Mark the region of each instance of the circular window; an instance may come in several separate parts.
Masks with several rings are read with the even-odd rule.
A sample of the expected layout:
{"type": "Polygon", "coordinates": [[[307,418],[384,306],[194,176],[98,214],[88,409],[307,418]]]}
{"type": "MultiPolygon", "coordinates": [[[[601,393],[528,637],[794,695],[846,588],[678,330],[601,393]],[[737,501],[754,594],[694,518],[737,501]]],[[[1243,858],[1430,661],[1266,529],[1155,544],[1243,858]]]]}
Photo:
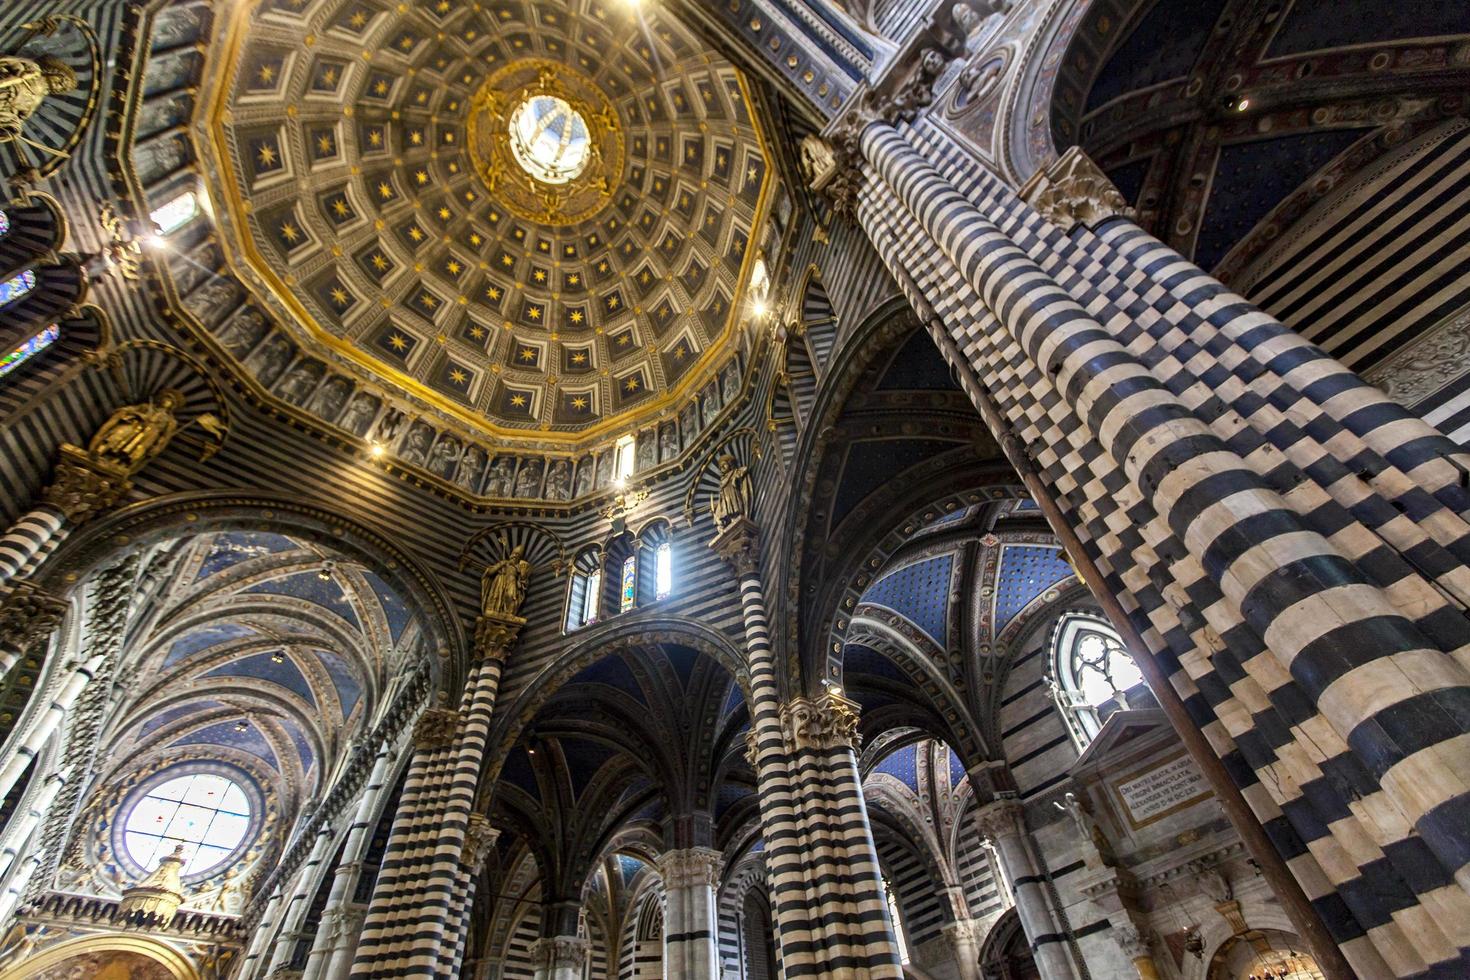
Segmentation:
{"type": "Polygon", "coordinates": [[[518,164],[535,179],[550,184],[564,184],[578,177],[585,168],[591,155],[591,142],[588,128],[582,116],[565,99],[545,94],[531,96],[520,103],[511,114],[509,122],[510,147],[518,164]]]}
{"type": "Polygon", "coordinates": [[[249,797],[241,786],[230,778],[212,772],[198,772],[163,779],[150,787],[130,805],[123,822],[124,841],[128,854],[137,865],[146,871],[154,870],[163,858],[182,845],[184,860],[182,875],[198,875],[219,867],[232,857],[244,843],[251,828],[252,809],[249,797]]]}

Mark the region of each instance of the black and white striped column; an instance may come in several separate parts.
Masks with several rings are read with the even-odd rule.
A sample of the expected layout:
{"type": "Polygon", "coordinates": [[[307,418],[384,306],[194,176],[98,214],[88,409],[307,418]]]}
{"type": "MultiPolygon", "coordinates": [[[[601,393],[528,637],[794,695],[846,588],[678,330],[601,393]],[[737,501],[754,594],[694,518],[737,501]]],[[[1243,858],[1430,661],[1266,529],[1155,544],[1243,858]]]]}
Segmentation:
{"type": "Polygon", "coordinates": [[[925,137],[878,124],[863,132],[862,149],[871,171],[860,218],[886,259],[919,286],[957,348],[1030,453],[1098,566],[1358,973],[1405,977],[1470,965],[1470,897],[1470,685],[1467,571],[1470,502],[1454,445],[1201,272],[1125,229],[1075,241],[988,178],[976,177],[962,190],[935,165],[972,174],[979,168],[933,147],[915,149],[925,137]]]}
{"type": "Polygon", "coordinates": [[[822,709],[804,699],[782,706],[758,561],[758,537],[753,521],[738,517],[710,543],[732,567],[739,581],[750,675],[751,730],[747,737],[748,757],[756,771],[773,919],[785,978],[828,976],[836,969],[851,978],[898,978],[902,973],[882,888],[850,739],[846,745],[810,743],[795,735],[795,726],[806,722],[814,733],[823,729],[822,709]]]}
{"type": "Polygon", "coordinates": [[[1035,854],[1034,844],[1025,826],[1022,803],[1014,799],[997,799],[982,807],[977,813],[978,831],[994,845],[997,857],[1009,882],[1019,918],[1041,975],[1049,980],[1066,980],[1080,976],[1067,950],[1066,936],[1035,854]]]}
{"type": "Polygon", "coordinates": [[[716,896],[723,860],[720,851],[699,847],[665,852],[658,858],[658,868],[664,887],[663,980],[719,980],[720,973],[718,950],[718,910],[716,896]]]}
{"type": "Polygon", "coordinates": [[[62,511],[52,506],[43,505],[22,515],[0,539],[0,586],[18,577],[22,571],[29,568],[42,549],[55,543],[64,536],[63,530],[70,524],[62,511]]]}

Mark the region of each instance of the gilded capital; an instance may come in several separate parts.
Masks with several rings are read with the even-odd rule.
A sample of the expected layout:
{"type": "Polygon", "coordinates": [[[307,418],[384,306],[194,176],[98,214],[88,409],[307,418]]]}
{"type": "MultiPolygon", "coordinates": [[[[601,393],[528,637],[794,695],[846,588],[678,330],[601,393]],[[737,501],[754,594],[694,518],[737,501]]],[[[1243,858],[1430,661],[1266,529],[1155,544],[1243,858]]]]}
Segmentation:
{"type": "Polygon", "coordinates": [[[817,699],[797,698],[791,700],[780,710],[787,751],[793,754],[803,751],[823,752],[836,748],[856,749],[860,740],[857,732],[859,721],[858,704],[840,695],[829,693],[817,699]]]}
{"type": "Polygon", "coordinates": [[[42,501],[61,512],[70,523],[78,524],[115,506],[131,489],[128,470],[107,460],[94,458],[85,450],[69,444],[62,444],[52,480],[42,493],[42,501]]]}
{"type": "Polygon", "coordinates": [[[486,612],[477,618],[474,645],[474,656],[480,660],[495,660],[503,663],[511,646],[513,646],[527,621],[523,618],[510,614],[486,612]]]}
{"type": "Polygon", "coordinates": [[[457,710],[443,708],[432,708],[424,711],[415,724],[413,735],[415,746],[420,749],[430,750],[444,748],[452,745],[459,730],[461,718],[457,710]]]}
{"type": "Polygon", "coordinates": [[[461,853],[461,863],[473,873],[478,873],[498,839],[500,831],[492,826],[487,818],[480,814],[471,814],[468,821],[465,844],[461,853]]]}
{"type": "Polygon", "coordinates": [[[60,624],[68,607],[66,601],[26,581],[18,581],[0,603],[0,636],[16,649],[23,651],[47,639],[60,624]]]}
{"type": "Polygon", "coordinates": [[[738,577],[745,577],[757,572],[759,559],[759,538],[757,526],[747,516],[737,516],[724,526],[713,540],[708,545],[734,569],[738,577]]]}
{"type": "Polygon", "coordinates": [[[1134,218],[1136,213],[1113,183],[1079,147],[1072,146],[1048,167],[1038,172],[1021,192],[1021,196],[1047,219],[1068,232],[1077,225],[1093,228],[1110,217],[1134,218]]]}

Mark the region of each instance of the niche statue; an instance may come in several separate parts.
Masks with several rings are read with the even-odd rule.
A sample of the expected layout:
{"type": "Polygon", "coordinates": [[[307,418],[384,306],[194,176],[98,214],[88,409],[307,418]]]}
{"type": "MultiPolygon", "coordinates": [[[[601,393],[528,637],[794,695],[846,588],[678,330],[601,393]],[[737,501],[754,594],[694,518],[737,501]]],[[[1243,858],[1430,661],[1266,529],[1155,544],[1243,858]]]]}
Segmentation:
{"type": "Polygon", "coordinates": [[[150,460],[162,452],[179,427],[174,413],[183,406],[183,396],[176,390],[166,389],[149,402],[125,406],[116,410],[95,434],[88,448],[89,455],[95,460],[113,465],[131,475],[137,472],[150,460]]]}
{"type": "Polygon", "coordinates": [[[498,617],[515,617],[524,600],[531,572],[530,563],[524,559],[524,546],[517,545],[508,557],[487,566],[482,576],[482,612],[485,616],[498,617]]]}
{"type": "Polygon", "coordinates": [[[711,511],[717,530],[723,531],[726,527],[750,513],[753,503],[753,486],[748,466],[739,464],[733,456],[726,454],[719,458],[720,481],[718,491],[711,499],[711,511]]]}
{"type": "Polygon", "coordinates": [[[0,143],[21,140],[24,123],[41,105],[46,97],[71,92],[77,87],[76,74],[67,66],[48,54],[36,60],[14,55],[0,56],[0,143]]]}

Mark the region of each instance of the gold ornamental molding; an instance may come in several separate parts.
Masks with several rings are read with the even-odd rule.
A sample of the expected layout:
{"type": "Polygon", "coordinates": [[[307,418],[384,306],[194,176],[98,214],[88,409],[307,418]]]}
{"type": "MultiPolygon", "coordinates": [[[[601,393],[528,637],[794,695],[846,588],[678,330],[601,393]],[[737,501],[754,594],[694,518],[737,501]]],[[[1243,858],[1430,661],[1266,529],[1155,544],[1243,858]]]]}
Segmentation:
{"type": "Polygon", "coordinates": [[[547,226],[561,227],[581,222],[603,209],[621,181],[625,155],[624,129],[615,108],[599,86],[583,74],[563,64],[536,58],[519,60],[498,70],[483,83],[471,102],[468,126],[469,152],[477,173],[499,202],[517,216],[547,226]],[[570,110],[586,128],[586,161],[567,179],[548,183],[536,178],[518,161],[512,128],[516,115],[537,100],[557,100],[570,110]]]}

